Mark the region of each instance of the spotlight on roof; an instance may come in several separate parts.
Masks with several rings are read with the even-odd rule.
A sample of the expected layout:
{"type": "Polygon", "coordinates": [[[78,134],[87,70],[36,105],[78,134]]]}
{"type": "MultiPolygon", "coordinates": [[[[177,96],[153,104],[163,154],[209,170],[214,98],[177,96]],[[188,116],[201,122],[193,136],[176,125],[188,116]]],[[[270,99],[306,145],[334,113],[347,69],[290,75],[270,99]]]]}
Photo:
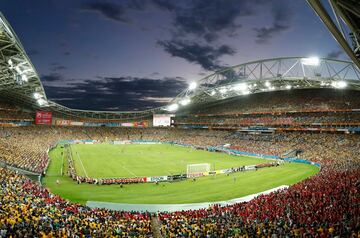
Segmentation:
{"type": "Polygon", "coordinates": [[[196,89],[197,85],[197,83],[196,82],[192,82],[189,84],[189,88],[187,89],[192,90],[196,89]]]}
{"type": "Polygon", "coordinates": [[[247,83],[240,83],[233,86],[234,91],[235,90],[240,91],[244,91],[248,89],[248,87],[247,83]]]}
{"type": "Polygon", "coordinates": [[[291,85],[287,85],[284,87],[288,90],[289,90],[293,87],[291,85]]]}
{"type": "Polygon", "coordinates": [[[222,88],[218,91],[221,93],[226,93],[227,91],[227,89],[226,88],[222,88]]]}
{"type": "Polygon", "coordinates": [[[316,57],[310,57],[308,58],[303,58],[301,59],[301,63],[304,65],[316,66],[320,64],[320,59],[316,57]]]}
{"type": "Polygon", "coordinates": [[[37,102],[40,106],[44,106],[46,104],[46,100],[42,99],[44,98],[39,98],[37,101],[37,102]]]}
{"type": "Polygon", "coordinates": [[[168,112],[169,111],[176,111],[179,107],[179,105],[175,103],[170,105],[167,107],[168,112]]]}
{"type": "Polygon", "coordinates": [[[347,82],[343,81],[333,81],[331,84],[332,86],[339,89],[343,89],[343,88],[347,87],[347,82]]]}
{"type": "Polygon", "coordinates": [[[182,106],[188,105],[191,101],[189,98],[185,98],[179,102],[182,106]]]}
{"type": "Polygon", "coordinates": [[[266,81],[265,84],[266,87],[270,88],[271,87],[271,83],[268,81],[266,81]]]}
{"type": "Polygon", "coordinates": [[[25,82],[28,82],[28,77],[24,74],[22,75],[21,76],[21,80],[25,82]]]}
{"type": "Polygon", "coordinates": [[[33,97],[36,99],[40,99],[42,96],[40,93],[36,92],[33,94],[33,97]]]}

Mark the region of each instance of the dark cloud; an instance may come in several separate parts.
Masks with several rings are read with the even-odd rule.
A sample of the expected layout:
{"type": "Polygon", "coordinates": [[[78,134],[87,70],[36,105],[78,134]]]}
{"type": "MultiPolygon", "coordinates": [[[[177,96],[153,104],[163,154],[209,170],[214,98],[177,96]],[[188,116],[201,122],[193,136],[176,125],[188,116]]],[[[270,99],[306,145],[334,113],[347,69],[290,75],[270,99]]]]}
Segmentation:
{"type": "Polygon", "coordinates": [[[45,84],[49,82],[53,82],[58,81],[56,82],[62,81],[64,80],[63,76],[61,74],[57,73],[50,73],[52,74],[42,75],[41,76],[41,81],[45,84]]]}
{"type": "MultiPolygon", "coordinates": [[[[102,77],[95,80],[87,80],[77,83],[69,83],[65,86],[54,86],[45,84],[44,87],[48,97],[50,99],[68,107],[72,108],[92,110],[112,110],[115,108],[118,110],[132,110],[135,108],[142,110],[152,107],[156,107],[165,105],[167,101],[175,96],[188,86],[182,77],[169,78],[165,77],[160,79],[150,78],[124,77],[102,77]]],[[[50,80],[62,80],[61,77],[50,77],[50,80]]],[[[75,82],[80,80],[71,80],[75,82]]],[[[49,80],[49,76],[45,79],[49,80]]]]}
{"type": "Polygon", "coordinates": [[[130,21],[125,16],[126,11],[123,5],[122,5],[107,1],[97,1],[93,2],[88,2],[81,5],[81,10],[89,11],[93,11],[98,13],[108,19],[125,23],[127,23],[130,21]]]}
{"type": "Polygon", "coordinates": [[[222,56],[227,55],[233,55],[236,51],[228,45],[223,45],[215,47],[208,45],[202,45],[198,43],[194,42],[177,40],[173,40],[171,41],[158,41],[158,44],[167,52],[174,57],[179,57],[184,59],[191,63],[195,63],[200,65],[203,69],[208,70],[216,70],[222,67],[220,64],[218,59],[222,56]]]}
{"type": "Polygon", "coordinates": [[[334,50],[330,52],[326,55],[326,58],[333,59],[338,59],[342,54],[343,56],[344,52],[343,50],[334,50]]]}
{"type": "Polygon", "coordinates": [[[63,53],[65,54],[63,55],[67,56],[71,55],[71,52],[67,51],[63,53]]]}
{"type": "Polygon", "coordinates": [[[174,11],[180,9],[178,5],[175,4],[176,1],[166,0],[152,0],[151,3],[160,9],[163,10],[174,11]]]}
{"type": "Polygon", "coordinates": [[[277,5],[273,5],[272,13],[273,15],[273,22],[271,26],[269,27],[253,28],[256,33],[256,42],[260,44],[266,43],[277,34],[287,30],[291,27],[292,16],[292,12],[288,7],[288,6],[284,4],[280,5],[276,4],[277,5]]]}
{"type": "Polygon", "coordinates": [[[67,69],[67,67],[56,62],[55,62],[51,64],[50,70],[53,72],[59,71],[67,69]]]}
{"type": "Polygon", "coordinates": [[[208,42],[211,42],[219,38],[220,35],[224,33],[231,36],[232,33],[242,26],[236,22],[238,17],[250,15],[254,13],[252,6],[255,4],[249,4],[250,1],[244,0],[229,0],[225,1],[221,0],[196,0],[191,2],[182,8],[176,8],[174,20],[174,25],[178,32],[175,33],[180,34],[184,33],[188,34],[191,33],[203,39],[208,42]]]}

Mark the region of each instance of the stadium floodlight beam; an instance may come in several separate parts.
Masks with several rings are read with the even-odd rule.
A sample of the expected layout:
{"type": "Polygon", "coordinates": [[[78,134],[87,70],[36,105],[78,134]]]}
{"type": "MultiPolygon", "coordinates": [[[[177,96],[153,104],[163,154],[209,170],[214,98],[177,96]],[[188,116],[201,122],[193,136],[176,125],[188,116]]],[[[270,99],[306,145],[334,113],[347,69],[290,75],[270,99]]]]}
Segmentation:
{"type": "Polygon", "coordinates": [[[39,98],[37,101],[37,102],[40,106],[44,106],[46,104],[46,100],[42,99],[44,98],[39,98]]]}
{"type": "Polygon", "coordinates": [[[266,87],[270,88],[271,87],[271,83],[268,81],[266,81],[265,84],[266,87]]]}
{"type": "Polygon", "coordinates": [[[284,87],[288,90],[289,90],[293,87],[291,85],[287,85],[284,87]]]}
{"type": "Polygon", "coordinates": [[[185,98],[179,102],[182,106],[184,106],[188,105],[191,101],[189,98],[185,98]]]}
{"type": "Polygon", "coordinates": [[[40,93],[36,92],[33,94],[33,97],[36,99],[40,99],[42,96],[40,93]]]}
{"type": "Polygon", "coordinates": [[[21,80],[25,82],[28,82],[28,77],[24,74],[21,75],[21,80]]]}
{"type": "Polygon", "coordinates": [[[305,58],[301,59],[301,63],[304,65],[314,66],[318,66],[320,63],[320,59],[317,57],[308,57],[310,58],[305,58]]]}
{"type": "Polygon", "coordinates": [[[225,92],[226,94],[227,90],[226,88],[221,88],[219,91],[219,92],[224,94],[225,92]]]}
{"type": "Polygon", "coordinates": [[[177,110],[179,107],[180,106],[176,103],[172,104],[167,107],[167,110],[172,112],[177,110]]]}
{"type": "Polygon", "coordinates": [[[189,85],[189,89],[188,87],[189,90],[193,90],[197,88],[197,83],[195,82],[191,82],[189,85]]]}
{"type": "Polygon", "coordinates": [[[240,83],[238,84],[237,84],[233,86],[233,90],[241,91],[245,91],[249,88],[248,87],[247,83],[240,83]]]}
{"type": "Polygon", "coordinates": [[[330,84],[335,88],[342,89],[346,87],[347,87],[347,82],[343,81],[334,81],[330,84]]]}

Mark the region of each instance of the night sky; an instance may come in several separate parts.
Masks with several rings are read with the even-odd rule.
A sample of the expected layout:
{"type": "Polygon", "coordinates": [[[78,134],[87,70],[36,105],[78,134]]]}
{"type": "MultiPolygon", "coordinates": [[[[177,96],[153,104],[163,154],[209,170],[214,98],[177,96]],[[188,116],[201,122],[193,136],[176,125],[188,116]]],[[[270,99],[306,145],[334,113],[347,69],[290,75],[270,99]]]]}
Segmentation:
{"type": "Polygon", "coordinates": [[[48,99],[71,108],[98,110],[141,110],[163,105],[188,86],[188,82],[197,80],[221,68],[260,59],[293,56],[314,56],[347,59],[344,53],[328,31],[304,0],[132,0],[109,1],[105,0],[1,0],[0,9],[14,29],[36,69],[44,86],[48,99]]]}

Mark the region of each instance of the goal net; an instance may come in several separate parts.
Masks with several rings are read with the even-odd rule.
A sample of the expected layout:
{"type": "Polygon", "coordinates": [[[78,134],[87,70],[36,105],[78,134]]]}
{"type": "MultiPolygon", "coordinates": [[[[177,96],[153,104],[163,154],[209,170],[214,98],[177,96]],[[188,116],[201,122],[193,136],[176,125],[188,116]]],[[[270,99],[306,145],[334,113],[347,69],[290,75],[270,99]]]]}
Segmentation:
{"type": "Polygon", "coordinates": [[[208,163],[204,163],[200,164],[188,164],[187,167],[187,176],[188,178],[195,177],[203,176],[203,173],[211,171],[210,170],[210,164],[208,163]]]}

